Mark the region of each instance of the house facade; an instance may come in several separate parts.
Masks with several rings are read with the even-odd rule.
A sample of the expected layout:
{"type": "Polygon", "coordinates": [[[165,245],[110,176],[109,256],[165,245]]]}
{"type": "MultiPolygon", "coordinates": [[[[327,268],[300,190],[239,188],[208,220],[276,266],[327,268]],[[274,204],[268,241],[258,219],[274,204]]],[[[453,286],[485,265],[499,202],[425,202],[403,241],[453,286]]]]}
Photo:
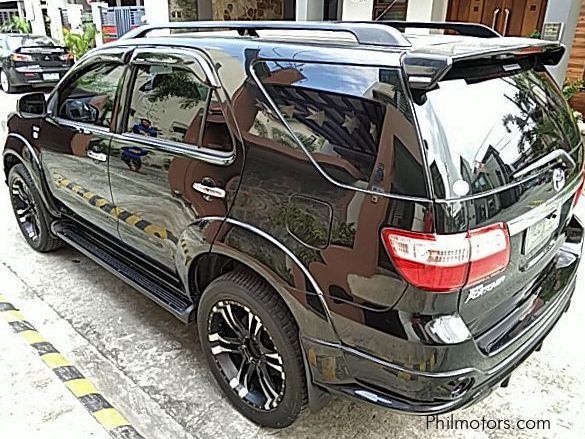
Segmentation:
{"type": "Polygon", "coordinates": [[[82,14],[93,14],[94,22],[101,26],[104,8],[140,8],[140,22],[161,23],[172,21],[207,20],[365,20],[456,21],[481,23],[495,29],[505,36],[539,36],[550,39],[557,39],[567,46],[567,53],[560,65],[551,71],[559,83],[563,82],[568,71],[569,78],[582,77],[585,65],[585,3],[580,0],[108,0],[100,2],[93,0],[0,0],[0,20],[17,12],[31,21],[34,33],[48,33],[59,39],[64,16],[69,22],[80,23],[82,14]],[[575,41],[575,51],[571,50],[575,41]]]}

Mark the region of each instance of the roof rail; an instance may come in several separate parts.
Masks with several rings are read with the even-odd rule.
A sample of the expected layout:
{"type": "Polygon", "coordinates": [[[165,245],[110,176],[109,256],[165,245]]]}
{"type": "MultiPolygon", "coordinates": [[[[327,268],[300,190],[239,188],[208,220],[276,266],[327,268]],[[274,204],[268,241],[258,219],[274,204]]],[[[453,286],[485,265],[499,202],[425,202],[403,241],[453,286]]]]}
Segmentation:
{"type": "Polygon", "coordinates": [[[384,23],[362,22],[307,22],[285,21],[199,21],[197,22],[177,22],[162,24],[145,25],[132,30],[124,35],[121,39],[126,39],[146,37],[149,32],[157,30],[192,30],[196,31],[203,30],[236,30],[241,35],[258,36],[258,30],[299,30],[345,32],[351,34],[355,37],[358,44],[367,45],[398,47],[410,47],[411,45],[407,38],[397,29],[384,23]]]}
{"type": "Polygon", "coordinates": [[[438,29],[455,31],[462,35],[467,36],[483,38],[492,38],[501,37],[501,35],[493,29],[482,24],[462,22],[430,22],[408,21],[389,21],[381,20],[375,22],[393,27],[402,31],[406,28],[429,29],[438,29]]]}

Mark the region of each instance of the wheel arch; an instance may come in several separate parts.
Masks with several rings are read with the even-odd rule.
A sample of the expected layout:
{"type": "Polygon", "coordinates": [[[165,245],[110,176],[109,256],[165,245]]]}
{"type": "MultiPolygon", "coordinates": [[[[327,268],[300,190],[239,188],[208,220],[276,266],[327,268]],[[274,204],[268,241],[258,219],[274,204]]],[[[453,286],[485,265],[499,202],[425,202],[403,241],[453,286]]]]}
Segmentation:
{"type": "Polygon", "coordinates": [[[178,245],[178,265],[186,291],[196,306],[201,295],[209,283],[226,272],[236,269],[250,270],[265,282],[278,294],[305,335],[335,342],[339,341],[324,298],[315,280],[294,254],[275,238],[251,226],[228,218],[211,217],[201,219],[195,227],[183,233],[178,245]],[[207,236],[210,243],[202,244],[201,235],[207,236]],[[194,230],[198,230],[198,239],[195,239],[194,230]],[[236,239],[228,238],[237,235],[236,239]]]}
{"type": "Polygon", "coordinates": [[[8,176],[11,168],[18,164],[22,164],[28,171],[48,211],[54,216],[59,217],[60,213],[49,191],[44,175],[40,159],[36,151],[28,141],[20,135],[15,133],[8,133],[4,150],[2,156],[5,175],[5,181],[8,182],[8,176]]]}
{"type": "Polygon", "coordinates": [[[201,253],[192,260],[188,271],[189,291],[196,309],[201,295],[205,289],[212,281],[225,273],[236,269],[249,270],[261,279],[278,295],[290,313],[299,329],[299,344],[303,361],[308,395],[308,407],[313,412],[318,411],[329,402],[329,394],[314,383],[314,376],[316,365],[308,354],[303,342],[303,336],[322,339],[334,342],[339,342],[335,329],[330,319],[319,316],[312,310],[302,305],[291,289],[282,283],[282,279],[261,262],[249,257],[237,249],[231,248],[220,243],[214,245],[206,252],[201,253]]]}

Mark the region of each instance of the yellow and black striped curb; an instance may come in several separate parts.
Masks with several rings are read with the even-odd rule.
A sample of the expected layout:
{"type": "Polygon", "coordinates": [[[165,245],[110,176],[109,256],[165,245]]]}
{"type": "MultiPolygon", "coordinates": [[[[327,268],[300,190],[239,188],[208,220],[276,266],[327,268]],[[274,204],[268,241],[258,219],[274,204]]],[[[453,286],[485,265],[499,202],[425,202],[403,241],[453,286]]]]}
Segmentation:
{"type": "Polygon", "coordinates": [[[73,365],[62,355],[58,352],[56,348],[44,338],[24,316],[21,312],[10,303],[5,296],[0,294],[0,314],[15,333],[19,335],[25,342],[35,350],[43,361],[65,385],[69,390],[107,431],[114,439],[145,439],[127,420],[124,416],[107,401],[90,381],[73,365]]]}
{"type": "Polygon", "coordinates": [[[52,177],[58,186],[65,188],[83,198],[89,204],[105,212],[111,216],[139,229],[162,240],[167,240],[177,245],[179,240],[172,232],[162,225],[154,224],[138,215],[116,206],[109,200],[99,195],[95,194],[81,186],[56,173],[52,177]]]}

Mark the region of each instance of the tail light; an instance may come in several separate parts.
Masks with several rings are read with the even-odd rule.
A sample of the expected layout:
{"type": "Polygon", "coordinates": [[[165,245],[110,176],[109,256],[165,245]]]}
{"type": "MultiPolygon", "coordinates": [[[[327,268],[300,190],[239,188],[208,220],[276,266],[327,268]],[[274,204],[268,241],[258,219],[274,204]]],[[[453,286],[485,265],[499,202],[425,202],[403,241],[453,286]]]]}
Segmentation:
{"type": "Polygon", "coordinates": [[[23,54],[17,53],[15,53],[11,55],[11,60],[15,62],[28,62],[33,60],[32,56],[30,55],[23,54]]]}
{"type": "Polygon", "coordinates": [[[59,59],[63,61],[69,61],[74,59],[73,53],[69,51],[59,56],[59,59]]]}
{"type": "Polygon", "coordinates": [[[460,289],[466,285],[472,285],[502,270],[508,265],[510,257],[509,233],[505,224],[500,223],[458,234],[445,235],[413,232],[390,228],[382,229],[383,242],[396,268],[409,283],[421,289],[437,292],[447,292],[460,289]]]}

